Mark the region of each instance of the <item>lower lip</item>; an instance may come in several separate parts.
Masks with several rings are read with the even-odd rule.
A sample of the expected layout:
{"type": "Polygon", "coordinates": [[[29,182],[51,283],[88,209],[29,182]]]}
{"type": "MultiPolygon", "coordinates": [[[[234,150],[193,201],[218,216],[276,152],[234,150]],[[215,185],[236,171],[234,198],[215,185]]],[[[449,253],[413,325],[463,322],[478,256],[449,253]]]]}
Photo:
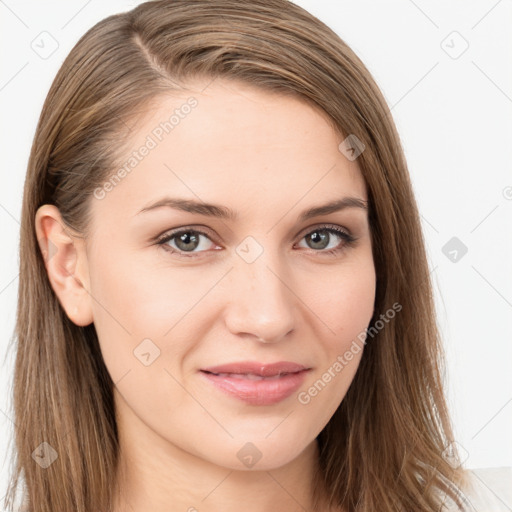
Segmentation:
{"type": "Polygon", "coordinates": [[[252,405],[271,405],[279,402],[287,398],[299,389],[305,378],[306,373],[310,370],[304,370],[299,372],[286,374],[276,378],[264,378],[260,380],[254,380],[241,376],[237,377],[221,376],[205,372],[201,372],[209,381],[222,391],[243,401],[252,405]]]}

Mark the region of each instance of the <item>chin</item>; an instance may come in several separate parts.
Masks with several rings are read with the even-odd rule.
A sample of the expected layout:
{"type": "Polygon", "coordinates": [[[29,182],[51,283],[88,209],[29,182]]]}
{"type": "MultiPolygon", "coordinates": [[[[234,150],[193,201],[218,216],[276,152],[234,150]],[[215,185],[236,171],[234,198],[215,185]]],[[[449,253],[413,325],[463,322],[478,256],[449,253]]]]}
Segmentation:
{"type": "Polygon", "coordinates": [[[232,449],[224,450],[220,453],[216,454],[209,460],[217,465],[233,470],[240,471],[265,471],[274,470],[284,466],[290,463],[302,454],[307,447],[311,446],[312,441],[299,444],[297,442],[297,438],[290,435],[285,439],[277,435],[275,439],[255,438],[247,438],[247,441],[230,440],[229,445],[232,449]]]}

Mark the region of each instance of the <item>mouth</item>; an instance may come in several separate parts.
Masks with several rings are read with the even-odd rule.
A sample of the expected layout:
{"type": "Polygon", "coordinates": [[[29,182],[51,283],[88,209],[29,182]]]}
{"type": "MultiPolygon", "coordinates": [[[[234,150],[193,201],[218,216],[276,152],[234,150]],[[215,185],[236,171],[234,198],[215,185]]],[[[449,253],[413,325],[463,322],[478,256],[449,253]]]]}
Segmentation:
{"type": "Polygon", "coordinates": [[[302,384],[306,375],[311,369],[297,363],[289,362],[266,363],[252,362],[241,362],[201,369],[200,373],[219,390],[233,397],[252,405],[270,405],[278,403],[292,395],[302,384]]]}
{"type": "Polygon", "coordinates": [[[227,377],[236,379],[257,380],[276,380],[284,376],[291,374],[288,373],[277,374],[273,376],[264,376],[256,374],[250,373],[217,373],[205,371],[205,372],[215,376],[222,377],[227,377]]]}

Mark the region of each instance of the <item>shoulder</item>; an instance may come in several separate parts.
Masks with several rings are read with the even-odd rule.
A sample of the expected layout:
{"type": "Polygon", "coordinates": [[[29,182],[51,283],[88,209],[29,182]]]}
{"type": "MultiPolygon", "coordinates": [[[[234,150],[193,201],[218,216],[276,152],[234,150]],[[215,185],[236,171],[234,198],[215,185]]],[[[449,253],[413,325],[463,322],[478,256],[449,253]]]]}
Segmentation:
{"type": "MultiPolygon", "coordinates": [[[[464,512],[504,512],[512,510],[512,467],[505,467],[501,468],[489,468],[467,469],[465,472],[465,481],[461,488],[462,497],[465,504],[464,512]]],[[[451,508],[448,510],[460,510],[451,508]]]]}

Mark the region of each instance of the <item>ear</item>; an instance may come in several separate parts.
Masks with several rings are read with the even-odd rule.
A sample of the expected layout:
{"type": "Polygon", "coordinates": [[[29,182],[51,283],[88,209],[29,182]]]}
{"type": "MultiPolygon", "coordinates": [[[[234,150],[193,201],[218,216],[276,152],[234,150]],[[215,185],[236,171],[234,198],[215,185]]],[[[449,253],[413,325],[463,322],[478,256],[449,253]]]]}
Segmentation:
{"type": "Polygon", "coordinates": [[[78,326],[85,326],[91,324],[93,320],[89,280],[87,255],[85,249],[85,240],[75,234],[64,224],[57,206],[47,204],[40,207],[37,211],[35,219],[36,234],[44,260],[50,283],[68,317],[78,326]]]}

